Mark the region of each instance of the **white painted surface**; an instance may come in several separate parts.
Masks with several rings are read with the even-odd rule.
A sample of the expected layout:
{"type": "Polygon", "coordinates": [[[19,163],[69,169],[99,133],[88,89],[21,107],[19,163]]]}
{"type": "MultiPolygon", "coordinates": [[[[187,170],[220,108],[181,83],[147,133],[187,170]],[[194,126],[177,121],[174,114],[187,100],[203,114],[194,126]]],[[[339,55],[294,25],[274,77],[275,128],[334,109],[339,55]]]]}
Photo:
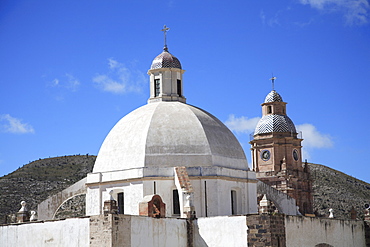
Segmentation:
{"type": "MultiPolygon", "coordinates": [[[[148,167],[203,166],[210,166],[214,165],[242,170],[248,170],[248,164],[243,149],[235,137],[227,127],[220,121],[210,114],[198,108],[179,102],[160,102],[145,105],[135,110],[121,119],[109,133],[101,147],[93,171],[94,173],[129,169],[129,168],[148,167]]],[[[121,179],[127,179],[130,177],[124,177],[121,179]]]]}
{"type": "Polygon", "coordinates": [[[317,218],[304,217],[290,216],[286,216],[285,222],[286,230],[286,247],[294,247],[298,246],[303,247],[311,247],[321,243],[325,243],[337,247],[365,247],[364,223],[363,221],[347,220],[341,220],[317,218]]]}
{"type": "MultiPolygon", "coordinates": [[[[237,191],[237,209],[236,214],[252,214],[257,212],[256,180],[252,179],[240,179],[224,176],[220,173],[217,173],[218,168],[215,167],[215,172],[212,177],[207,177],[197,176],[189,177],[194,191],[194,205],[197,217],[224,216],[231,215],[231,190],[237,191]]],[[[166,205],[166,217],[180,217],[173,214],[173,191],[176,187],[174,177],[161,177],[156,179],[152,177],[149,179],[143,178],[141,180],[130,182],[123,182],[105,183],[100,186],[90,186],[88,189],[86,211],[87,215],[97,215],[101,212],[98,207],[102,207],[104,201],[109,199],[108,191],[113,189],[113,198],[117,201],[117,193],[124,192],[124,214],[139,215],[139,204],[146,195],[159,194],[166,205]],[[156,187],[154,190],[154,182],[156,187]],[[102,195],[100,199],[100,192],[102,195]]],[[[228,169],[221,169],[218,171],[223,171],[228,169]]]]}
{"type": "Polygon", "coordinates": [[[223,217],[201,218],[197,219],[194,230],[195,238],[194,246],[201,247],[226,247],[224,246],[233,247],[248,247],[247,236],[247,225],[245,216],[232,216],[230,217],[223,217]]]}
{"type": "Polygon", "coordinates": [[[87,188],[86,203],[86,215],[90,216],[91,215],[98,215],[102,213],[102,207],[103,207],[101,195],[101,190],[100,186],[91,186],[87,188]]]}
{"type": "Polygon", "coordinates": [[[13,246],[32,247],[57,246],[64,246],[89,247],[89,218],[75,218],[73,219],[68,219],[60,221],[49,222],[41,223],[43,222],[25,224],[1,226],[0,229],[0,246],[5,247],[15,247],[13,246]]]}
{"type": "Polygon", "coordinates": [[[146,217],[131,217],[131,247],[146,247],[150,246],[157,247],[187,247],[187,240],[186,221],[177,219],[166,218],[162,218],[158,219],[146,217]]]}

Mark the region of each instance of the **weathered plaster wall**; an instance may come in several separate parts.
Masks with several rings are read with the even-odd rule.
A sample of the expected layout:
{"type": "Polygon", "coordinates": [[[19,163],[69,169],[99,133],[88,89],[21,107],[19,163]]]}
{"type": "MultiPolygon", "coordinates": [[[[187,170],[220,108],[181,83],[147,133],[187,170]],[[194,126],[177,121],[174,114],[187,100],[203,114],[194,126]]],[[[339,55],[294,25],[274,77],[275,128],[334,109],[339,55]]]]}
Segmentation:
{"type": "Polygon", "coordinates": [[[181,220],[173,218],[158,218],[160,219],[145,217],[133,216],[131,219],[131,246],[156,246],[160,247],[165,246],[182,246],[186,247],[187,243],[186,220],[181,220]]]}
{"type": "Polygon", "coordinates": [[[286,216],[285,220],[286,234],[286,246],[291,247],[301,246],[304,247],[309,246],[311,247],[319,244],[324,243],[337,247],[349,247],[347,246],[365,247],[364,221],[328,219],[318,218],[286,216]]]}
{"type": "Polygon", "coordinates": [[[84,178],[62,191],[50,197],[38,205],[38,219],[41,220],[49,220],[53,219],[54,214],[62,203],[68,199],[76,195],[82,194],[86,194],[86,189],[85,184],[87,180],[88,179],[84,178]]]}
{"type": "Polygon", "coordinates": [[[89,247],[89,218],[74,218],[59,221],[41,222],[9,225],[5,226],[0,226],[0,246],[5,247],[12,247],[17,246],[32,247],[55,246],[78,246],[89,247]]]}
{"type": "Polygon", "coordinates": [[[91,243],[90,247],[103,247],[120,246],[155,247],[171,246],[187,247],[187,233],[186,220],[182,220],[173,218],[154,218],[138,216],[124,215],[99,215],[90,217],[90,239],[91,243]]]}
{"type": "Polygon", "coordinates": [[[205,247],[209,246],[216,247],[222,247],[226,246],[231,247],[233,246],[238,247],[248,246],[247,237],[247,227],[246,216],[222,216],[224,217],[201,218],[197,219],[194,223],[194,246],[199,247],[205,247]]]}

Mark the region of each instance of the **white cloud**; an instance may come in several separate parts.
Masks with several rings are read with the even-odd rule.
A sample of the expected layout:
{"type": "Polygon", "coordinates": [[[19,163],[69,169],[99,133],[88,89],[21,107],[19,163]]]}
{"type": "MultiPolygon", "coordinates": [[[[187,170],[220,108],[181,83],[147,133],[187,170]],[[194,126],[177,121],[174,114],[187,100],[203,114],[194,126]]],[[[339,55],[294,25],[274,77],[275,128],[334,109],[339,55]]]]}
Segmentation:
{"type": "Polygon", "coordinates": [[[248,119],[247,117],[242,116],[238,118],[231,114],[226,121],[225,124],[228,128],[237,133],[244,133],[249,134],[253,132],[254,131],[257,124],[260,119],[259,117],[252,118],[248,119]]]}
{"type": "Polygon", "coordinates": [[[299,132],[301,130],[304,141],[303,140],[303,145],[309,148],[329,148],[333,146],[333,143],[331,138],[330,135],[321,133],[318,131],[314,125],[306,123],[306,124],[297,125],[296,127],[299,132]]]}
{"type": "Polygon", "coordinates": [[[280,25],[279,20],[280,11],[276,12],[271,18],[271,16],[268,18],[263,10],[261,10],[260,13],[260,17],[263,24],[272,27],[280,25]]]}
{"type": "Polygon", "coordinates": [[[95,77],[94,76],[93,81],[96,83],[105,91],[115,93],[124,93],[125,91],[125,85],[124,83],[120,83],[112,79],[106,75],[99,75],[95,77]]]}
{"type": "Polygon", "coordinates": [[[59,80],[58,79],[54,79],[52,82],[53,87],[54,86],[58,86],[59,84],[59,80]]]}
{"type": "Polygon", "coordinates": [[[316,128],[314,125],[306,123],[307,124],[296,125],[297,130],[302,132],[302,138],[304,139],[302,143],[303,148],[302,149],[302,155],[304,159],[309,159],[311,158],[310,151],[313,149],[331,148],[333,146],[333,142],[331,136],[327,134],[320,133],[316,128]]]}
{"type": "Polygon", "coordinates": [[[81,84],[79,80],[71,74],[70,73],[66,73],[64,77],[61,78],[63,79],[57,78],[53,79],[49,84],[51,87],[68,89],[69,90],[73,92],[77,91],[77,90],[80,85],[81,84]]]}
{"type": "Polygon", "coordinates": [[[300,0],[300,4],[309,5],[314,8],[324,11],[337,11],[344,12],[344,16],[346,20],[346,24],[350,25],[357,24],[366,24],[368,21],[368,13],[370,9],[370,3],[366,0],[300,0]]]}
{"type": "Polygon", "coordinates": [[[140,71],[136,69],[126,67],[125,65],[111,58],[108,61],[109,70],[107,74],[100,75],[96,75],[92,80],[101,90],[108,92],[119,94],[130,92],[141,92],[142,88],[146,81],[145,75],[140,71]]]}
{"type": "Polygon", "coordinates": [[[67,81],[66,88],[67,88],[73,91],[77,91],[78,87],[79,87],[80,83],[73,75],[67,73],[66,75],[67,79],[67,81]]]}
{"type": "Polygon", "coordinates": [[[3,132],[21,134],[29,133],[33,133],[35,132],[32,126],[26,123],[22,123],[22,120],[13,117],[8,114],[2,114],[4,115],[0,115],[0,123],[2,123],[0,127],[3,132]]]}

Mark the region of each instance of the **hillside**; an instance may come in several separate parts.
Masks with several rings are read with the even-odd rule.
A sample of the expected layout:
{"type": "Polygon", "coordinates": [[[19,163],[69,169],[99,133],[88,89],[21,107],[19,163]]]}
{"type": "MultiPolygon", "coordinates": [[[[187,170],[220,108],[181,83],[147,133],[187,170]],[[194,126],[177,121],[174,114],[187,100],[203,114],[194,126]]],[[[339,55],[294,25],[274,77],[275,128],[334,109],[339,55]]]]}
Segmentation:
{"type": "MultiPolygon", "coordinates": [[[[32,162],[7,175],[0,178],[0,211],[0,224],[5,222],[7,215],[16,213],[20,208],[20,203],[23,199],[27,202],[30,210],[36,210],[38,204],[50,196],[66,188],[76,182],[85,177],[87,173],[91,172],[96,158],[96,156],[86,155],[74,155],[43,159],[32,162]]],[[[358,218],[363,218],[364,204],[370,202],[370,184],[357,179],[325,166],[316,164],[309,164],[313,181],[314,197],[314,209],[317,214],[324,217],[328,215],[329,208],[333,208],[335,217],[338,218],[350,219],[349,213],[353,205],[358,213],[358,218]]],[[[59,218],[68,217],[66,212],[62,212],[59,218]]],[[[85,200],[82,196],[78,201],[85,200]]]]}
{"type": "Polygon", "coordinates": [[[350,213],[352,206],[358,212],[358,218],[363,218],[364,212],[364,207],[365,203],[370,203],[370,184],[352,177],[346,174],[322,165],[314,164],[309,164],[312,180],[313,178],[314,202],[314,209],[320,216],[328,216],[330,208],[333,208],[335,217],[337,218],[350,219],[350,213]]]}
{"type": "Polygon", "coordinates": [[[30,210],[37,210],[37,204],[41,202],[50,196],[64,189],[85,177],[87,173],[91,172],[96,158],[96,156],[86,155],[74,155],[72,156],[64,156],[52,158],[40,159],[27,164],[13,172],[0,178],[0,224],[5,223],[7,215],[16,213],[20,208],[20,202],[25,200],[30,210]]]}

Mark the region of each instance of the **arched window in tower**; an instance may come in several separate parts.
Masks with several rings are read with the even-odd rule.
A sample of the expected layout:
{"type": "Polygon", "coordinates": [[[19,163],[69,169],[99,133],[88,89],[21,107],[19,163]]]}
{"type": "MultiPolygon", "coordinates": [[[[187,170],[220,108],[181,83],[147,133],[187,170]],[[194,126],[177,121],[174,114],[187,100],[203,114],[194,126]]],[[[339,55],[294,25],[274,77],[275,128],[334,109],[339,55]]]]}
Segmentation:
{"type": "Polygon", "coordinates": [[[173,215],[180,215],[180,209],[179,194],[177,189],[174,189],[173,192],[173,215]]]}
{"type": "Polygon", "coordinates": [[[179,97],[182,97],[182,93],[180,92],[182,91],[181,84],[181,80],[178,79],[177,82],[177,93],[179,97]]]}
{"type": "Polygon", "coordinates": [[[124,214],[124,193],[122,192],[117,194],[118,208],[118,213],[120,214],[124,214]]]}
{"type": "Polygon", "coordinates": [[[237,194],[235,190],[231,190],[231,211],[232,215],[238,214],[237,213],[237,194]]]}
{"type": "Polygon", "coordinates": [[[272,106],[268,106],[267,109],[267,113],[270,114],[272,113],[272,106]]]}
{"type": "Polygon", "coordinates": [[[154,95],[155,97],[159,96],[160,92],[160,79],[155,79],[154,82],[154,89],[155,95],[154,95]]]}

